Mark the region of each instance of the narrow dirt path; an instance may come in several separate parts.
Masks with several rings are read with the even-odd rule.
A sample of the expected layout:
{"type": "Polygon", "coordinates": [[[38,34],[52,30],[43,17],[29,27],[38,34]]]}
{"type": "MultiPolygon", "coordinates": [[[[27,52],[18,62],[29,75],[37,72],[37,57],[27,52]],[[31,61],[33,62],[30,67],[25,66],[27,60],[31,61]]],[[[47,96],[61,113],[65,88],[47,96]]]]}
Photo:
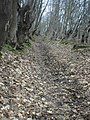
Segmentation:
{"type": "Polygon", "coordinates": [[[80,52],[72,52],[70,46],[61,45],[57,42],[53,43],[46,42],[43,42],[39,39],[34,43],[32,49],[25,52],[25,54],[19,56],[12,53],[4,53],[3,57],[0,62],[0,109],[0,120],[90,120],[90,65],[90,59],[89,55],[87,58],[87,55],[83,57],[80,52]]]}
{"type": "MultiPolygon", "coordinates": [[[[54,45],[50,43],[50,44],[40,42],[36,42],[35,49],[35,55],[36,60],[40,66],[41,72],[41,77],[43,81],[45,81],[48,86],[46,86],[46,95],[44,96],[47,101],[51,101],[52,105],[51,109],[52,113],[53,116],[58,119],[62,120],[66,119],[71,120],[69,119],[81,120],[85,119],[88,120],[90,117],[90,106],[89,108],[90,101],[89,96],[90,98],[90,94],[87,95],[87,93],[89,89],[90,81],[89,82],[89,83],[86,81],[90,78],[88,73],[87,77],[88,79],[83,79],[83,83],[85,84],[82,84],[82,81],[77,74],[78,73],[74,73],[75,71],[69,66],[74,66],[74,68],[79,64],[76,64],[71,61],[74,54],[71,53],[71,49],[70,46],[59,46],[57,47],[58,44],[56,43],[57,45],[54,44],[54,45]],[[65,47],[67,48],[64,48],[65,47]]],[[[82,72],[83,76],[84,78],[85,76],[82,72]]],[[[84,61],[85,63],[85,59],[84,57],[84,61]]],[[[78,56],[79,55],[75,56],[78,57],[78,56]]],[[[74,57],[73,59],[75,60],[74,57]]],[[[77,71],[77,68],[76,69],[77,71]]]]}

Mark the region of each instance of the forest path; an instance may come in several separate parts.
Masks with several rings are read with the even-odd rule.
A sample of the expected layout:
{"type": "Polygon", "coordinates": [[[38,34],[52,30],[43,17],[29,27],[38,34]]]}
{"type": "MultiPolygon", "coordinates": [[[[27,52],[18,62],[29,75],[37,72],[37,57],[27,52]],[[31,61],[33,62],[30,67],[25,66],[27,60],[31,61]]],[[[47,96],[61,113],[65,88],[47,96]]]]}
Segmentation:
{"type": "Polygon", "coordinates": [[[3,56],[0,62],[0,97],[1,95],[0,102],[0,119],[3,120],[90,120],[90,54],[86,52],[82,56],[82,52],[76,52],[71,50],[71,46],[62,45],[57,41],[58,42],[53,42],[47,41],[49,42],[44,42],[37,38],[35,42],[33,44],[32,49],[28,49],[23,55],[16,55],[12,53],[3,53],[3,56]]]}

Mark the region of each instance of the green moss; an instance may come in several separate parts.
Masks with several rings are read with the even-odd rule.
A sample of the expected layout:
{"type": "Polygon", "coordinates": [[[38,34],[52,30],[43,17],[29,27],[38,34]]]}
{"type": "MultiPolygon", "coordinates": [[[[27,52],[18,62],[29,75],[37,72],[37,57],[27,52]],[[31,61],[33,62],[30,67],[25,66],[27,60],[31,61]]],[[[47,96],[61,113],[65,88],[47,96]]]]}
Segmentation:
{"type": "Polygon", "coordinates": [[[3,47],[3,51],[11,51],[17,54],[19,53],[22,54],[24,53],[25,49],[27,49],[31,48],[31,43],[29,42],[25,42],[27,43],[23,43],[20,47],[17,47],[17,49],[13,48],[10,44],[5,44],[3,47]]]}
{"type": "Polygon", "coordinates": [[[90,48],[90,45],[82,44],[74,44],[72,49],[85,49],[90,48]]]}
{"type": "Polygon", "coordinates": [[[29,48],[27,47],[31,48],[31,43],[29,42],[25,42],[27,43],[23,43],[23,48],[29,48]]]}
{"type": "Polygon", "coordinates": [[[9,44],[5,44],[3,47],[3,49],[11,51],[13,50],[13,47],[9,44]]]}
{"type": "Polygon", "coordinates": [[[60,44],[68,45],[72,45],[76,43],[76,41],[74,40],[61,40],[60,44]]]}

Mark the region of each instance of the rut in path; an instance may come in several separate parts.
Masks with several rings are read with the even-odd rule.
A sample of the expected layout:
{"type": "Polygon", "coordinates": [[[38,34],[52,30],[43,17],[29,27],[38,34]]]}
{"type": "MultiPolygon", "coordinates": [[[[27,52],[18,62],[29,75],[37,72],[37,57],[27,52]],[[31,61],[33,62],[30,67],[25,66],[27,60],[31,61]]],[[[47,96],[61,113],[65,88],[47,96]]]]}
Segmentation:
{"type": "MultiPolygon", "coordinates": [[[[47,91],[47,95],[45,97],[46,99],[51,101],[53,103],[54,107],[51,109],[54,110],[54,115],[55,115],[57,119],[66,119],[70,120],[75,119],[80,120],[78,119],[82,120],[84,119],[89,120],[90,114],[88,113],[90,109],[90,108],[87,103],[87,101],[89,101],[88,96],[86,99],[85,92],[82,85],[77,78],[69,78],[71,77],[67,75],[67,70],[69,67],[69,63],[63,62],[58,61],[52,52],[50,46],[44,43],[40,42],[36,42],[35,51],[36,52],[35,56],[36,60],[40,66],[41,72],[41,76],[42,80],[47,82],[48,86],[47,91]]],[[[66,59],[68,59],[67,57],[66,59]]],[[[73,72],[72,74],[74,74],[73,72]]]]}

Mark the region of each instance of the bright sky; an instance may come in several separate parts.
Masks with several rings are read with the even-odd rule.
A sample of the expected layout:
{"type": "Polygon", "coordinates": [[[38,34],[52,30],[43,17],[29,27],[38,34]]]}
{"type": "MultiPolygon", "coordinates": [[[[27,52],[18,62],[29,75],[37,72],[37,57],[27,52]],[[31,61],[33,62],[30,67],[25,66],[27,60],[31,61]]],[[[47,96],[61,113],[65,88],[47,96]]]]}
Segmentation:
{"type": "MultiPolygon", "coordinates": [[[[45,16],[49,9],[47,5],[45,12],[44,10],[44,12],[43,16],[45,16]]],[[[43,6],[44,8],[48,0],[43,0],[44,4],[43,6]]],[[[49,1],[50,1],[51,0],[49,0],[49,1]]],[[[49,3],[48,2],[48,4],[49,4],[49,3]]]]}

